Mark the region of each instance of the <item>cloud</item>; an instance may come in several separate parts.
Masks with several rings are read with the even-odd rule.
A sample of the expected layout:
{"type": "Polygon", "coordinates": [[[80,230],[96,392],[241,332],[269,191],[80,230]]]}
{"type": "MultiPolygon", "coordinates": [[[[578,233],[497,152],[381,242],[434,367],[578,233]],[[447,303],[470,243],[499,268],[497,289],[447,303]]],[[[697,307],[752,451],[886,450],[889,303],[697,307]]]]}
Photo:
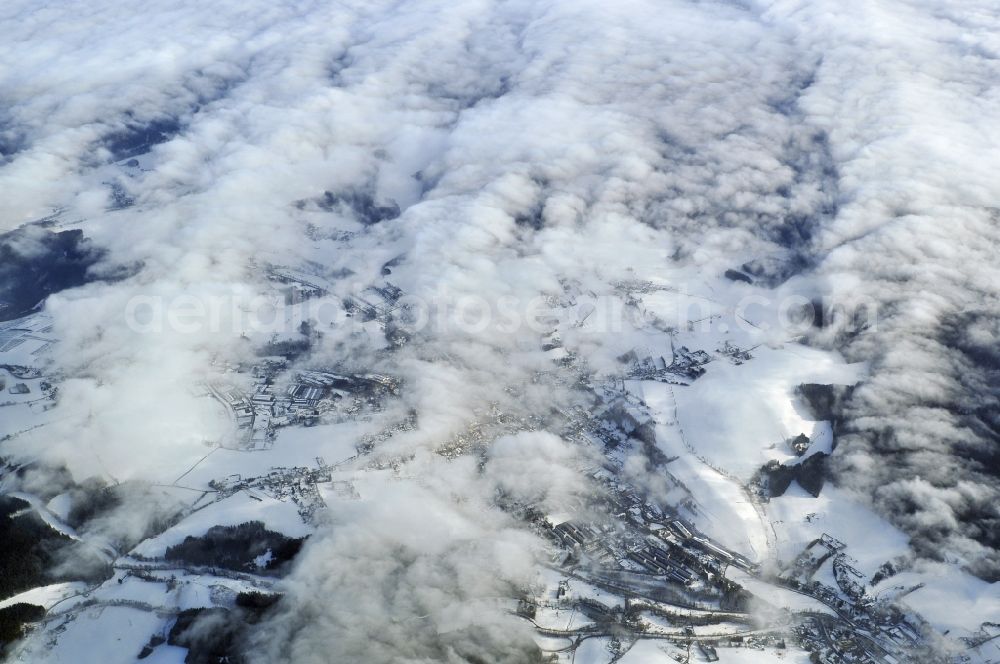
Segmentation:
{"type": "Polygon", "coordinates": [[[826,128],[839,174],[839,210],[833,222],[823,227],[814,244],[821,259],[815,273],[828,298],[851,310],[863,301],[878,309],[877,328],[859,335],[846,317],[820,337],[843,348],[849,359],[872,361],[872,379],[855,392],[844,413],[845,429],[835,458],[841,482],[873,497],[884,513],[906,527],[923,553],[957,559],[981,575],[995,579],[999,571],[994,534],[1000,485],[995,466],[1000,440],[994,416],[998,393],[995,328],[988,322],[997,319],[997,276],[992,257],[1000,247],[994,204],[996,186],[987,180],[994,166],[979,146],[997,140],[988,119],[996,114],[987,98],[972,91],[993,89],[996,76],[984,41],[996,19],[988,12],[958,20],[947,8],[935,13],[928,3],[894,3],[878,6],[859,3],[840,13],[819,15],[801,3],[775,3],[768,14],[775,22],[796,32],[800,43],[824,58],[814,81],[799,103],[810,121],[826,128]]]}
{"type": "Polygon", "coordinates": [[[579,450],[556,436],[545,432],[529,432],[500,437],[490,445],[485,480],[495,482],[497,489],[522,504],[536,505],[545,510],[556,511],[579,503],[580,499],[593,494],[593,489],[581,481],[581,463],[590,460],[593,464],[599,458],[593,450],[579,450]],[[592,457],[588,460],[584,455],[589,453],[592,457]]]}
{"type": "Polygon", "coordinates": [[[459,482],[469,483],[460,503],[437,490],[407,483],[385,486],[376,499],[333,508],[334,529],[306,549],[284,586],[287,593],[265,631],[259,631],[250,643],[253,661],[319,662],[361,659],[376,662],[488,661],[527,662],[536,651],[529,628],[510,613],[512,598],[534,581],[534,567],[541,544],[486,503],[475,500],[474,468],[467,464],[438,462],[439,472],[425,467],[425,482],[453,490],[459,482]]]}

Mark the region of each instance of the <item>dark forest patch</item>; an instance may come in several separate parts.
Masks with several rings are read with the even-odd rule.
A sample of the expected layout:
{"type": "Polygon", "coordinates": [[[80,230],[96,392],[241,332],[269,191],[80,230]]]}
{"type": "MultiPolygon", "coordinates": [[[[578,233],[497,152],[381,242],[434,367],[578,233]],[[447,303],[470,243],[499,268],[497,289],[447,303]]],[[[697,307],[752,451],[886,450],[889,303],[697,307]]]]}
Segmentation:
{"type": "Polygon", "coordinates": [[[253,521],[233,526],[215,526],[199,537],[186,537],[184,541],[167,549],[165,556],[166,560],[181,561],[194,565],[213,566],[239,571],[256,571],[255,559],[270,553],[270,559],[263,569],[278,570],[295,557],[301,549],[304,539],[289,538],[279,533],[267,530],[262,522],[253,521]]]}
{"type": "Polygon", "coordinates": [[[362,191],[353,190],[335,194],[327,190],[317,201],[318,206],[325,211],[341,210],[349,213],[361,223],[365,225],[372,225],[399,217],[401,211],[399,205],[390,200],[383,203],[377,203],[372,193],[362,191]]]}
{"type": "Polygon", "coordinates": [[[797,481],[799,485],[814,497],[818,497],[826,481],[826,460],[828,455],[819,452],[808,457],[799,464],[787,466],[777,461],[772,461],[762,467],[758,473],[757,481],[765,490],[769,497],[780,497],[786,492],[792,481],[797,481]]]}
{"type": "Polygon", "coordinates": [[[94,280],[90,268],[104,257],[104,251],[93,246],[80,230],[53,232],[30,226],[0,235],[0,304],[0,321],[16,319],[25,315],[51,294],[83,285],[94,280]]]}
{"type": "Polygon", "coordinates": [[[29,589],[58,581],[79,580],[95,580],[103,576],[93,577],[94,571],[107,572],[107,565],[97,559],[95,554],[84,545],[59,533],[42,520],[27,502],[7,496],[0,497],[0,579],[0,599],[6,598],[29,589]],[[82,573],[77,576],[57,575],[52,572],[59,562],[70,558],[87,562],[76,567],[82,573]]]}
{"type": "Polygon", "coordinates": [[[46,615],[43,607],[25,603],[17,603],[0,610],[0,655],[5,654],[5,647],[24,636],[24,627],[27,623],[36,622],[46,615]]]}
{"type": "Polygon", "coordinates": [[[130,118],[126,123],[126,127],[107,136],[104,141],[104,146],[111,152],[113,161],[119,161],[147,153],[155,146],[168,141],[180,132],[182,128],[181,123],[175,118],[167,117],[144,122],[130,118]]]}
{"type": "MultiPolygon", "coordinates": [[[[218,607],[189,609],[181,612],[165,639],[167,644],[189,649],[185,659],[185,664],[241,664],[247,661],[245,652],[250,630],[263,619],[268,610],[280,601],[281,596],[256,592],[245,592],[238,595],[234,608],[229,609],[218,607]]],[[[156,647],[164,642],[163,636],[154,635],[139,655],[140,660],[147,657],[156,647]]]]}

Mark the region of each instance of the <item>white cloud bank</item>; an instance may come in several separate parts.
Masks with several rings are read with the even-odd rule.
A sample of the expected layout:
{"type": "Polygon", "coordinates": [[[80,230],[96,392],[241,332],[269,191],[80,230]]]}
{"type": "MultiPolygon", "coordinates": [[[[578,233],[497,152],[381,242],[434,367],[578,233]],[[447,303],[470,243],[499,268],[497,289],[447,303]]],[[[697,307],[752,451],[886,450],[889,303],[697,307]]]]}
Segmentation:
{"type": "MultiPolygon", "coordinates": [[[[58,213],[56,224],[80,228],[133,276],[62,293],[48,301],[61,339],[54,360],[68,373],[57,425],[17,439],[7,452],[67,463],[77,476],[174,477],[202,453],[226,423],[186,390],[212,373],[211,359],[249,353],[235,325],[210,334],[136,333],[123,316],[131,296],[230,298],[265,292],[261,265],[318,262],[342,297],[379,281],[392,260],[392,281],[412,296],[453,304],[473,295],[492,303],[591,291],[607,295],[614,281],[696,274],[712,277],[742,265],[766,283],[791,282],[804,293],[849,306],[862,299],[879,307],[878,329],[857,333],[843,318],[813,334],[813,342],[841,347],[851,361],[871,361],[871,377],[848,402],[835,459],[841,483],[855,489],[911,534],[919,551],[946,555],[993,579],[1000,573],[998,370],[998,108],[1000,12],[989,2],[576,2],[185,2],[9,2],[0,9],[0,192],[0,230],[58,213]],[[325,191],[401,208],[401,216],[369,225],[364,205],[341,205],[326,213],[313,204],[325,191]],[[112,182],[134,205],[117,206],[112,182]],[[108,164],[135,155],[139,167],[108,164]]],[[[331,531],[309,546],[288,585],[295,610],[277,617],[268,657],[332,662],[364,652],[368,661],[434,661],[477,654],[494,662],[524,654],[501,610],[461,637],[446,637],[463,603],[491,598],[525,582],[538,544],[505,522],[471,468],[429,455],[495,402],[526,419],[571,399],[567,391],[533,385],[529,377],[551,366],[532,329],[468,331],[435,322],[394,355],[377,353],[368,338],[340,329],[328,330],[315,354],[329,361],[375,367],[404,377],[419,427],[392,440],[387,452],[408,457],[434,485],[400,489],[336,515],[331,531]]],[[[539,460],[558,466],[573,456],[550,434],[498,440],[483,472],[508,493],[535,497],[539,460]]],[[[588,340],[593,365],[611,366],[614,344],[611,336],[588,340]]],[[[566,477],[565,496],[581,490],[566,477]]]]}

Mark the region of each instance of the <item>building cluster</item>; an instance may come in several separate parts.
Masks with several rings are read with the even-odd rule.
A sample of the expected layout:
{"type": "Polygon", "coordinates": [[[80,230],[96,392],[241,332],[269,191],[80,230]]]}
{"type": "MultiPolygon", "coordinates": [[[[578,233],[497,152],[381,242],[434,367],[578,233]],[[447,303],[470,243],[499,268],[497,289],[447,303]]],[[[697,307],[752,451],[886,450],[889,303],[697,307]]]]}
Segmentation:
{"type": "Polygon", "coordinates": [[[641,295],[665,291],[675,290],[663,285],[644,280],[632,279],[627,280],[617,280],[611,284],[616,291],[621,295],[624,301],[627,306],[638,306],[642,303],[641,295]]]}
{"type": "Polygon", "coordinates": [[[717,352],[721,355],[727,358],[735,365],[740,365],[754,358],[751,352],[754,348],[746,349],[737,346],[726,340],[721,348],[717,352]]]}
{"type": "Polygon", "coordinates": [[[590,472],[591,478],[601,485],[598,501],[576,511],[596,516],[587,520],[547,517],[540,522],[550,538],[566,552],[562,565],[574,566],[586,564],[597,576],[592,582],[605,584],[619,591],[641,594],[653,586],[653,595],[660,599],[669,598],[685,605],[718,611],[733,596],[734,587],[725,577],[724,570],[731,565],[756,574],[757,566],[745,557],[728,549],[704,535],[691,523],[677,513],[669,514],[603,467],[590,472]]]}
{"type": "MultiPolygon", "coordinates": [[[[296,504],[299,514],[306,523],[313,523],[317,512],[327,506],[316,485],[326,483],[332,483],[331,469],[322,458],[317,457],[317,468],[299,467],[286,468],[282,467],[274,468],[265,475],[244,478],[237,474],[209,482],[209,487],[216,491],[220,499],[228,497],[240,491],[245,491],[253,499],[260,500],[256,493],[263,494],[277,500],[291,500],[296,504]]],[[[349,482],[339,482],[335,484],[335,493],[346,498],[356,497],[357,493],[349,482]]]]}
{"type": "Polygon", "coordinates": [[[818,614],[809,616],[792,630],[801,645],[811,652],[813,661],[823,664],[902,664],[915,661],[937,661],[930,657],[931,651],[911,625],[900,625],[888,630],[873,630],[853,624],[827,616],[818,614]]]}
{"type": "MultiPolygon", "coordinates": [[[[693,524],[641,500],[632,489],[616,483],[606,471],[596,471],[594,478],[604,482],[608,495],[608,513],[614,520],[543,520],[551,540],[567,552],[560,565],[570,573],[607,592],[625,599],[624,610],[567,596],[565,582],[555,593],[556,606],[567,605],[584,613],[610,634],[621,633],[648,634],[651,627],[628,616],[640,610],[664,611],[669,623],[680,625],[705,625],[726,620],[691,615],[688,609],[699,609],[736,619],[746,611],[745,592],[725,577],[726,567],[735,566],[757,577],[762,573],[757,565],[700,533],[693,524]],[[680,608],[670,613],[669,605],[680,608]]],[[[826,534],[808,545],[778,579],[765,579],[812,597],[834,609],[836,615],[805,612],[791,631],[779,626],[772,631],[706,638],[690,630],[686,641],[699,650],[703,661],[716,661],[716,648],[731,647],[764,648],[784,647],[788,635],[812,653],[812,660],[826,664],[898,664],[928,653],[923,622],[888,602],[876,603],[864,591],[863,577],[851,564],[843,543],[826,534]],[[833,565],[837,589],[810,579],[825,562],[833,565]]]]}
{"type": "Polygon", "coordinates": [[[789,439],[788,444],[791,451],[797,456],[804,456],[811,444],[811,439],[805,433],[801,433],[793,438],[789,439]]]}
{"type": "Polygon", "coordinates": [[[33,367],[5,364],[0,364],[0,369],[4,370],[16,378],[24,380],[28,380],[40,378],[44,374],[38,369],[33,367]]]}
{"type": "Polygon", "coordinates": [[[602,404],[591,412],[582,411],[574,414],[576,419],[570,421],[576,423],[581,433],[587,436],[597,443],[601,443],[606,451],[621,447],[633,438],[653,445],[655,441],[654,422],[646,410],[636,403],[626,391],[608,388],[602,396],[602,404]]]}
{"type": "Polygon", "coordinates": [[[317,283],[318,279],[286,268],[272,267],[268,272],[269,279],[282,285],[282,294],[287,305],[296,304],[314,298],[325,296],[327,292],[326,288],[317,283]]]}
{"type": "Polygon", "coordinates": [[[282,385],[275,382],[275,377],[283,368],[282,363],[273,362],[260,364],[250,368],[256,382],[249,391],[231,385],[209,384],[209,392],[229,410],[238,432],[239,446],[245,449],[265,449],[271,446],[279,428],[292,425],[311,426],[323,421],[331,421],[355,417],[363,412],[380,409],[384,396],[398,392],[398,381],[393,377],[378,373],[347,374],[323,370],[307,370],[296,373],[290,383],[282,385]]]}
{"type": "Polygon", "coordinates": [[[852,614],[865,615],[870,613],[874,604],[874,599],[867,591],[867,580],[864,574],[857,570],[852,559],[844,551],[846,545],[827,534],[823,534],[820,538],[809,543],[803,551],[778,575],[778,579],[783,583],[817,598],[829,605],[852,614]],[[818,581],[813,578],[822,566],[829,561],[837,587],[832,587],[818,581]]]}
{"type": "Polygon", "coordinates": [[[40,313],[35,313],[21,318],[0,322],[0,354],[15,350],[30,340],[36,342],[29,355],[37,356],[42,354],[57,341],[50,336],[53,328],[50,316],[40,313]]]}
{"type": "Polygon", "coordinates": [[[475,419],[470,424],[437,447],[435,451],[446,458],[456,458],[474,451],[484,452],[490,442],[501,436],[523,431],[536,430],[542,427],[543,423],[535,417],[510,412],[502,408],[500,403],[492,402],[484,408],[478,408],[474,411],[475,419]]]}
{"type": "Polygon", "coordinates": [[[780,578],[790,582],[801,584],[809,583],[814,575],[825,562],[846,548],[845,544],[824,533],[820,538],[809,543],[781,573],[780,578]]]}
{"type": "Polygon", "coordinates": [[[399,301],[403,294],[402,290],[387,281],[383,286],[367,288],[363,293],[353,295],[344,299],[342,304],[348,316],[360,318],[364,322],[377,320],[384,324],[388,322],[399,301]]]}
{"type": "MultiPolygon", "coordinates": [[[[695,609],[738,617],[746,612],[749,598],[740,586],[725,578],[728,567],[738,568],[758,578],[763,572],[754,562],[705,536],[683,513],[683,505],[660,506],[648,500],[616,472],[622,446],[643,444],[644,409],[621,395],[620,391],[609,388],[603,398],[604,409],[592,409],[588,415],[565,413],[567,423],[577,425],[576,435],[604,441],[607,465],[587,472],[600,487],[586,506],[571,506],[571,514],[588,515],[584,518],[546,517],[535,520],[563,552],[558,564],[570,574],[623,599],[626,607],[645,601],[667,608],[668,622],[680,625],[715,624],[706,616],[695,618],[684,611],[695,609]]],[[[770,632],[716,638],[690,637],[688,643],[699,649],[703,661],[714,661],[716,647],[782,647],[790,636],[810,650],[816,662],[891,664],[912,661],[912,654],[927,652],[921,621],[887,600],[877,602],[867,591],[868,583],[845,551],[845,544],[826,534],[814,541],[776,577],[762,579],[812,597],[834,610],[836,615],[814,618],[810,612],[796,616],[801,625],[793,631],[779,625],[770,632]],[[812,578],[824,564],[829,565],[837,586],[826,585],[812,578]]],[[[628,612],[604,607],[607,625],[594,628],[612,633],[653,634],[657,627],[629,619],[628,612]]],[[[598,610],[557,594],[556,601],[567,603],[597,622],[598,610]]]]}
{"type": "Polygon", "coordinates": [[[841,620],[831,617],[812,617],[800,626],[796,632],[802,644],[814,654],[814,659],[825,664],[892,664],[909,661],[928,649],[923,634],[927,631],[922,619],[906,612],[890,601],[877,601],[867,590],[866,577],[854,567],[853,561],[845,552],[845,544],[824,533],[820,538],[811,542],[773,581],[801,593],[812,597],[835,610],[841,620]],[[831,566],[836,588],[823,583],[812,577],[828,562],[831,566]]]}
{"type": "MultiPolygon", "coordinates": [[[[659,506],[620,478],[622,450],[640,444],[654,462],[657,451],[652,420],[644,404],[622,388],[625,380],[651,380],[685,386],[703,375],[713,358],[725,358],[737,365],[753,358],[749,351],[727,343],[713,354],[680,346],[668,358],[634,350],[620,358],[626,370],[606,384],[593,386],[582,364],[578,373],[567,371],[540,372],[535,379],[558,381],[570,376],[575,386],[593,390],[601,406],[553,412],[545,423],[504,411],[495,403],[436,451],[449,458],[483,450],[501,434],[564,424],[566,438],[602,442],[607,462],[587,472],[600,489],[577,505],[568,505],[569,515],[542,515],[532,505],[513,505],[550,538],[558,552],[553,561],[563,572],[621,600],[611,607],[593,599],[569,596],[564,581],[555,594],[555,606],[577,609],[615,637],[654,628],[635,619],[639,606],[662,608],[678,625],[737,623],[746,618],[747,593],[725,575],[733,567],[760,578],[760,566],[699,532],[682,505],[659,506]]],[[[805,614],[793,633],[786,627],[708,638],[692,629],[677,638],[698,650],[703,661],[717,661],[720,647],[785,647],[784,638],[793,635],[821,661],[890,664],[905,661],[905,653],[921,648],[921,624],[897,609],[877,602],[866,592],[867,584],[837,540],[825,534],[811,544],[772,582],[813,598],[834,609],[836,616],[805,614]],[[829,562],[836,587],[823,584],[812,577],[829,562]]],[[[249,368],[255,380],[250,390],[212,385],[212,393],[229,408],[247,450],[268,446],[279,427],[337,421],[380,409],[385,396],[398,393],[399,385],[393,377],[372,373],[347,373],[319,368],[298,371],[285,381],[286,363],[278,357],[249,368]]],[[[316,467],[275,468],[264,475],[246,478],[236,475],[210,483],[222,498],[242,490],[259,501],[261,495],[295,502],[304,521],[313,522],[325,504],[318,485],[323,484],[327,496],[359,497],[351,481],[333,481],[332,468],[319,458],[316,467]]],[[[383,326],[388,339],[391,321],[403,311],[401,290],[389,283],[343,301],[347,315],[383,326]]],[[[286,301],[295,302],[327,294],[321,286],[294,274],[272,272],[272,278],[287,286],[286,301]]],[[[576,358],[553,332],[542,349],[566,369],[577,369],[576,358]]],[[[396,430],[414,426],[411,420],[358,443],[358,454],[366,454],[396,430]]],[[[533,619],[539,599],[527,596],[518,602],[518,614],[533,619]]],[[[788,442],[795,454],[806,454],[810,441],[804,434],[788,442]]],[[[630,295],[660,289],[650,284],[621,284],[630,295]]],[[[395,459],[372,455],[370,468],[396,467],[395,459]]]]}
{"type": "Polygon", "coordinates": [[[705,373],[704,365],[708,364],[713,358],[703,350],[691,350],[684,346],[672,348],[672,356],[669,362],[662,356],[638,354],[634,349],[620,358],[627,366],[624,374],[626,378],[638,380],[652,380],[685,386],[705,373]]]}
{"type": "Polygon", "coordinates": [[[671,547],[665,547],[657,543],[650,543],[635,551],[628,554],[629,559],[650,572],[656,574],[660,574],[680,583],[687,584],[694,580],[694,573],[690,570],[681,557],[675,557],[671,547]]]}

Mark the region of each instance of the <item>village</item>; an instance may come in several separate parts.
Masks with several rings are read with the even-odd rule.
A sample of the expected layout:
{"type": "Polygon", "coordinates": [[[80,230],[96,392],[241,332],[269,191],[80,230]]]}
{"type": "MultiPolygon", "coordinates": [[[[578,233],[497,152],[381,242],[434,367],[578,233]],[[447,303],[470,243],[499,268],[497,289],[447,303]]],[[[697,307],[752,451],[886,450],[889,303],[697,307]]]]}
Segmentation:
{"type": "Polygon", "coordinates": [[[333,423],[358,417],[361,413],[378,411],[385,396],[397,392],[399,388],[398,381],[392,377],[378,373],[348,374],[325,370],[306,370],[295,373],[291,380],[283,383],[276,382],[276,377],[285,371],[286,362],[283,357],[267,358],[245,370],[236,369],[233,376],[250,375],[254,384],[248,389],[241,388],[232,383],[213,382],[206,386],[209,394],[224,407],[235,427],[235,447],[246,450],[263,450],[272,447],[278,428],[290,426],[314,426],[320,423],[333,423]]]}

